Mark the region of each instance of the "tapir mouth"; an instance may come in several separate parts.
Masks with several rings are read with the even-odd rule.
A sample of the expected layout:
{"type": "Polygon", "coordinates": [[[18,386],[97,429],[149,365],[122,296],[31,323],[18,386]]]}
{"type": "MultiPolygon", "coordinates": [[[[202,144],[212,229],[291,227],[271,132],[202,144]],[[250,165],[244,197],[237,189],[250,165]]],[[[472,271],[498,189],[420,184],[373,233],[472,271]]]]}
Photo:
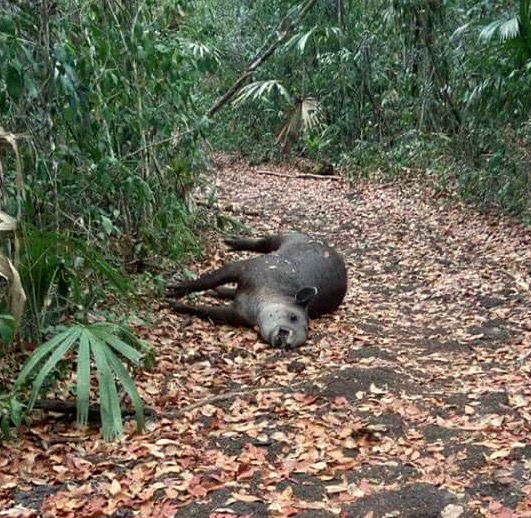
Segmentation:
{"type": "Polygon", "coordinates": [[[292,344],[290,339],[293,333],[290,329],[280,327],[272,333],[271,338],[271,344],[275,347],[281,347],[290,348],[292,344]]]}

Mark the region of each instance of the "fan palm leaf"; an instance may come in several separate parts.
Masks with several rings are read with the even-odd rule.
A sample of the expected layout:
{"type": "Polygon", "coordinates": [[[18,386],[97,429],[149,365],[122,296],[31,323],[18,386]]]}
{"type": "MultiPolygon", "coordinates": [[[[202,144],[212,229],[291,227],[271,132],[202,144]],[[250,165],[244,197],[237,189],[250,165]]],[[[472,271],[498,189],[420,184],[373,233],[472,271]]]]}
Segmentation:
{"type": "Polygon", "coordinates": [[[28,405],[29,410],[33,407],[46,379],[50,376],[51,372],[77,343],[77,369],[76,392],[77,420],[79,424],[86,425],[88,420],[91,377],[91,364],[94,363],[99,387],[100,413],[103,437],[108,441],[121,436],[123,432],[120,401],[116,381],[120,383],[129,397],[135,410],[135,415],[138,431],[143,428],[144,423],[142,402],[132,378],[122,360],[134,366],[140,365],[148,346],[118,325],[100,323],[90,325],[75,325],[57,335],[37,349],[25,364],[14,385],[15,390],[19,390],[31,377],[36,372],[28,405]],[[124,336],[128,343],[120,338],[124,336]]]}

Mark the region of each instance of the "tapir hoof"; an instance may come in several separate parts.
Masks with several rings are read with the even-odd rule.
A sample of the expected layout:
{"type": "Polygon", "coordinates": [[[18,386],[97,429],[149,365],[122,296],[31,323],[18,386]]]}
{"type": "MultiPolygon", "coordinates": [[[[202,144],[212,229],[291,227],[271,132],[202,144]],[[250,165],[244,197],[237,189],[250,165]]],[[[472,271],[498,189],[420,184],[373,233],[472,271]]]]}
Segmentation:
{"type": "Polygon", "coordinates": [[[238,244],[240,240],[236,238],[225,238],[224,241],[225,244],[229,250],[238,250],[238,244]]]}
{"type": "Polygon", "coordinates": [[[183,285],[179,284],[175,284],[171,285],[168,285],[166,288],[165,295],[167,299],[179,299],[183,297],[187,294],[187,290],[186,289],[183,285]]]}
{"type": "Polygon", "coordinates": [[[177,302],[173,300],[168,300],[168,304],[171,310],[176,313],[186,314],[190,312],[190,307],[185,304],[177,302]]]}

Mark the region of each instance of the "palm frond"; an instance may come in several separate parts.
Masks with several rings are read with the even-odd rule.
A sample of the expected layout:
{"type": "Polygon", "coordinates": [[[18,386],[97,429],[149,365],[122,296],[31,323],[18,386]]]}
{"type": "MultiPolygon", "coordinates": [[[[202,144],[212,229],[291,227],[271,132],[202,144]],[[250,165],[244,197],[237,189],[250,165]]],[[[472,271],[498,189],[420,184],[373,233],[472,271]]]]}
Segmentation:
{"type": "Polygon", "coordinates": [[[90,342],[90,349],[95,362],[100,394],[100,411],[103,437],[107,440],[112,440],[121,436],[123,432],[121,408],[118,394],[114,378],[109,364],[105,352],[106,347],[104,342],[93,336],[90,342]]]}
{"type": "Polygon", "coordinates": [[[388,7],[383,11],[383,20],[385,25],[393,25],[396,21],[398,14],[393,5],[393,3],[389,3],[388,7]]]}
{"type": "Polygon", "coordinates": [[[341,28],[333,26],[328,26],[323,28],[318,26],[313,26],[311,29],[305,32],[301,32],[297,33],[293,36],[284,44],[283,49],[285,51],[289,51],[295,48],[302,56],[311,42],[323,44],[333,39],[336,40],[343,34],[341,28]]]}
{"type": "Polygon", "coordinates": [[[483,28],[480,33],[480,40],[487,43],[491,41],[495,38],[502,42],[512,40],[520,36],[520,25],[519,18],[516,16],[506,20],[497,20],[492,22],[483,28]]]}
{"type": "Polygon", "coordinates": [[[70,350],[74,343],[79,337],[81,333],[81,329],[74,329],[72,333],[58,344],[48,359],[40,370],[34,381],[28,407],[30,410],[34,405],[38,395],[45,380],[50,373],[56,366],[66,353],[70,350]]]}
{"type": "Polygon", "coordinates": [[[77,400],[77,422],[84,427],[88,422],[89,408],[90,384],[90,373],[91,369],[90,360],[90,339],[86,332],[83,332],[80,337],[79,344],[77,366],[77,388],[76,392],[77,400]]]}
{"type": "Polygon", "coordinates": [[[139,365],[147,347],[145,343],[135,339],[130,340],[131,334],[116,324],[99,323],[90,325],[75,325],[60,333],[37,349],[24,366],[15,383],[15,390],[19,390],[38,366],[44,362],[32,384],[31,396],[28,407],[33,407],[44,382],[58,363],[78,341],[77,354],[77,421],[84,426],[88,420],[92,360],[96,367],[96,375],[99,385],[100,413],[103,437],[108,441],[120,436],[123,430],[121,408],[116,382],[120,383],[130,398],[135,410],[137,429],[141,430],[144,422],[142,402],[135,386],[133,379],[115,351],[128,362],[134,365],[139,365]],[[127,343],[120,338],[124,336],[127,343]],[[141,351],[134,348],[139,347],[141,351]]]}
{"type": "Polygon", "coordinates": [[[217,66],[221,64],[220,51],[214,47],[210,47],[200,42],[181,39],[180,41],[183,48],[191,54],[196,61],[201,62],[214,62],[217,66]]]}
{"type": "Polygon", "coordinates": [[[471,25],[471,21],[460,26],[456,29],[454,31],[450,37],[450,42],[454,45],[458,45],[461,40],[463,36],[471,25]]]}
{"type": "Polygon", "coordinates": [[[127,344],[111,332],[108,329],[108,325],[104,324],[96,324],[91,327],[90,332],[91,334],[117,351],[130,362],[136,366],[140,364],[143,355],[136,349],[127,344]]]}
{"type": "Polygon", "coordinates": [[[286,52],[295,48],[298,50],[300,54],[304,54],[304,52],[309,41],[319,28],[315,26],[308,31],[294,34],[284,45],[283,48],[286,52]]]}
{"type": "Polygon", "coordinates": [[[76,326],[71,328],[60,333],[36,349],[35,351],[27,361],[19,374],[14,384],[14,389],[17,390],[28,381],[28,378],[33,371],[44,359],[48,355],[64,341],[70,340],[71,336],[76,335],[79,331],[76,326]]]}
{"type": "Polygon", "coordinates": [[[278,93],[290,103],[291,98],[285,87],[277,80],[265,80],[263,81],[257,81],[249,84],[242,88],[239,94],[232,104],[236,106],[244,102],[251,100],[262,100],[266,99],[274,93],[278,93]]]}
{"type": "Polygon", "coordinates": [[[291,141],[298,139],[301,135],[306,133],[313,129],[322,125],[324,119],[321,107],[315,98],[310,97],[300,99],[286,114],[278,132],[276,141],[278,145],[280,143],[286,152],[291,141]]]}
{"type": "Polygon", "coordinates": [[[128,371],[112,351],[111,349],[105,348],[105,354],[110,365],[116,376],[127,393],[128,394],[135,409],[135,413],[137,425],[137,431],[140,432],[144,426],[144,422],[143,405],[133,380],[128,371]]]}
{"type": "Polygon", "coordinates": [[[308,131],[321,125],[323,121],[323,114],[319,102],[314,98],[305,98],[301,100],[301,118],[303,131],[308,131]]]}

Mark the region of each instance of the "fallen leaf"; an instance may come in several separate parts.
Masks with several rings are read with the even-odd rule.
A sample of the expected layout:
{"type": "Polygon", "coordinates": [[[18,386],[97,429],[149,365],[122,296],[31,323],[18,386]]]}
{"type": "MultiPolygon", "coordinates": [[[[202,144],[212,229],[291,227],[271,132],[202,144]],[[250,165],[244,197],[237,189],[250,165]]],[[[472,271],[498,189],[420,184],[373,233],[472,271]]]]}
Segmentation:
{"type": "Polygon", "coordinates": [[[464,512],[464,510],[462,506],[457,505],[453,504],[448,504],[441,512],[441,518],[457,518],[461,517],[464,512]]]}
{"type": "Polygon", "coordinates": [[[248,503],[253,502],[260,502],[264,501],[261,498],[254,495],[247,494],[241,493],[231,493],[232,498],[237,501],[246,502],[248,503]]]}

